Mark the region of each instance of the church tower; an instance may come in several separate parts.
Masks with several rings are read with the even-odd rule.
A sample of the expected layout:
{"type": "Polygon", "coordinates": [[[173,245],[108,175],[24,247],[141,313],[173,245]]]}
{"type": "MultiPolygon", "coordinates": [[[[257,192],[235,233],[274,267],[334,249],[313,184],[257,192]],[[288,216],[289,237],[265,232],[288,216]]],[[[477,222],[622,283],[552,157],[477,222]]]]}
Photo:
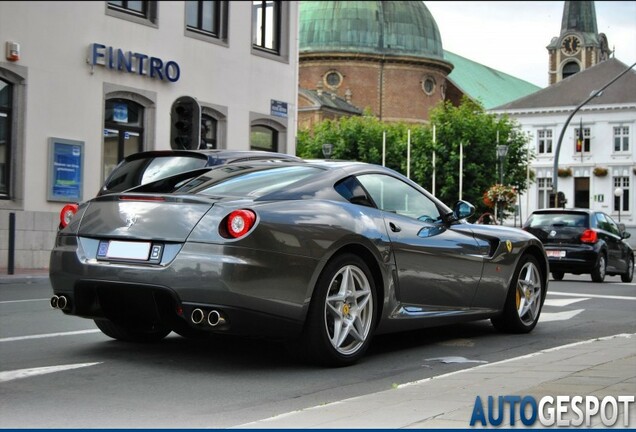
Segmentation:
{"type": "Polygon", "coordinates": [[[564,1],[564,7],[560,35],[553,38],[551,42],[547,47],[549,54],[549,85],[554,84],[576,73],[591,67],[598,63],[608,59],[611,53],[605,34],[598,34],[594,1],[564,1]]]}

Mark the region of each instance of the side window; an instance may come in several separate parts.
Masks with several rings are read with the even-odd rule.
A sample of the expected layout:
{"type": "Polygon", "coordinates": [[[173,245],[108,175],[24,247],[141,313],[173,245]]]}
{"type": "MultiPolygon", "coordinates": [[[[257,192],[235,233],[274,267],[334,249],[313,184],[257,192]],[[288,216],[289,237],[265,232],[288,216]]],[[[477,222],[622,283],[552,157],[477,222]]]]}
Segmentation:
{"type": "Polygon", "coordinates": [[[604,215],[605,217],[607,229],[606,230],[616,235],[620,235],[620,231],[617,224],[615,222],[609,215],[604,215]]]}
{"type": "Polygon", "coordinates": [[[612,232],[610,224],[607,219],[605,215],[601,213],[597,213],[596,216],[597,223],[597,227],[602,230],[609,232],[612,232]]]}
{"type": "Polygon", "coordinates": [[[369,207],[375,207],[375,205],[358,180],[354,177],[348,177],[335,185],[335,189],[339,194],[352,203],[369,207]]]}
{"type": "Polygon", "coordinates": [[[367,174],[358,176],[358,180],[366,190],[377,206],[382,210],[427,222],[437,222],[441,221],[441,216],[437,207],[434,202],[417,190],[402,181],[388,175],[376,174],[367,174]]]}
{"type": "Polygon", "coordinates": [[[127,20],[156,27],[157,23],[157,1],[130,1],[126,0],[118,1],[106,1],[106,14],[108,15],[127,20]]]}

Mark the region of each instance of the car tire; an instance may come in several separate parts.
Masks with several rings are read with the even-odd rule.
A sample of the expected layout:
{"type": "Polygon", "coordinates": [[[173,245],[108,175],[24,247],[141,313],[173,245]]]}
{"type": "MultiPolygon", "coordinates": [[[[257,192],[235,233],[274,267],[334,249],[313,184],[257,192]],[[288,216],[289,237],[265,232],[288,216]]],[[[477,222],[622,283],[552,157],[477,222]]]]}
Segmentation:
{"type": "Polygon", "coordinates": [[[129,342],[156,342],[166,337],[171,331],[171,329],[160,325],[130,326],[115,323],[107,319],[95,319],[94,321],[98,328],[106,335],[117,340],[129,342]]]}
{"type": "Polygon", "coordinates": [[[372,338],[377,318],[377,305],[375,284],[369,266],[359,257],[352,254],[343,254],[336,257],[326,265],[318,279],[309,308],[305,328],[301,337],[300,347],[306,360],[326,366],[347,366],[356,362],[365,354],[372,338]]]}
{"type": "Polygon", "coordinates": [[[606,275],[606,259],[604,254],[600,253],[596,263],[591,273],[591,278],[593,282],[599,283],[603,282],[606,275]]]}
{"type": "Polygon", "coordinates": [[[524,255],[519,261],[509,287],[502,314],[491,319],[493,326],[499,331],[507,333],[527,333],[533,330],[538,321],[546,294],[545,285],[545,277],[536,258],[531,255],[524,255]]]}
{"type": "Polygon", "coordinates": [[[628,283],[632,282],[633,278],[634,270],[634,260],[633,256],[630,256],[627,261],[627,268],[625,273],[621,274],[621,281],[627,283],[628,283]]]}
{"type": "Polygon", "coordinates": [[[564,272],[559,271],[555,271],[551,273],[554,280],[559,281],[563,280],[564,276],[564,272]]]}

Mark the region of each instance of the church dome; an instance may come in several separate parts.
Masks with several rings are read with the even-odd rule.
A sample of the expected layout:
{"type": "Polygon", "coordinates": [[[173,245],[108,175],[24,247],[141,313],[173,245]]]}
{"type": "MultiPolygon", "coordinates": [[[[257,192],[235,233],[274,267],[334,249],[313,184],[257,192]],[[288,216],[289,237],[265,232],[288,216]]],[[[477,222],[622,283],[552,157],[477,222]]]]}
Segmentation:
{"type": "Polygon", "coordinates": [[[326,52],[359,53],[389,56],[408,56],[443,60],[444,56],[440,34],[434,18],[422,1],[300,1],[299,41],[300,54],[326,52]]]}

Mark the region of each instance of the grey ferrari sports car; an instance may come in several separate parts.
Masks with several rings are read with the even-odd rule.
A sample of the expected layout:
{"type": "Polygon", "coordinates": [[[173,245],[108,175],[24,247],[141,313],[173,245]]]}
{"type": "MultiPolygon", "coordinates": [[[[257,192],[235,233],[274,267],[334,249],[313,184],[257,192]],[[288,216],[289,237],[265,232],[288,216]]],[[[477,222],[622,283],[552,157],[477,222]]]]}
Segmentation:
{"type": "Polygon", "coordinates": [[[185,337],[202,337],[210,332],[286,339],[312,359],[328,365],[348,365],[361,358],[375,334],[487,319],[502,332],[529,333],[537,324],[548,286],[548,262],[541,242],[531,234],[514,228],[467,223],[475,208],[461,200],[450,209],[424,189],[402,175],[381,166],[355,162],[318,161],[285,163],[249,162],[194,170],[118,192],[102,195],[82,204],[67,226],[59,232],[50,259],[51,305],[64,313],[94,320],[100,330],[114,339],[139,342],[160,340],[173,331],[185,337]]]}

